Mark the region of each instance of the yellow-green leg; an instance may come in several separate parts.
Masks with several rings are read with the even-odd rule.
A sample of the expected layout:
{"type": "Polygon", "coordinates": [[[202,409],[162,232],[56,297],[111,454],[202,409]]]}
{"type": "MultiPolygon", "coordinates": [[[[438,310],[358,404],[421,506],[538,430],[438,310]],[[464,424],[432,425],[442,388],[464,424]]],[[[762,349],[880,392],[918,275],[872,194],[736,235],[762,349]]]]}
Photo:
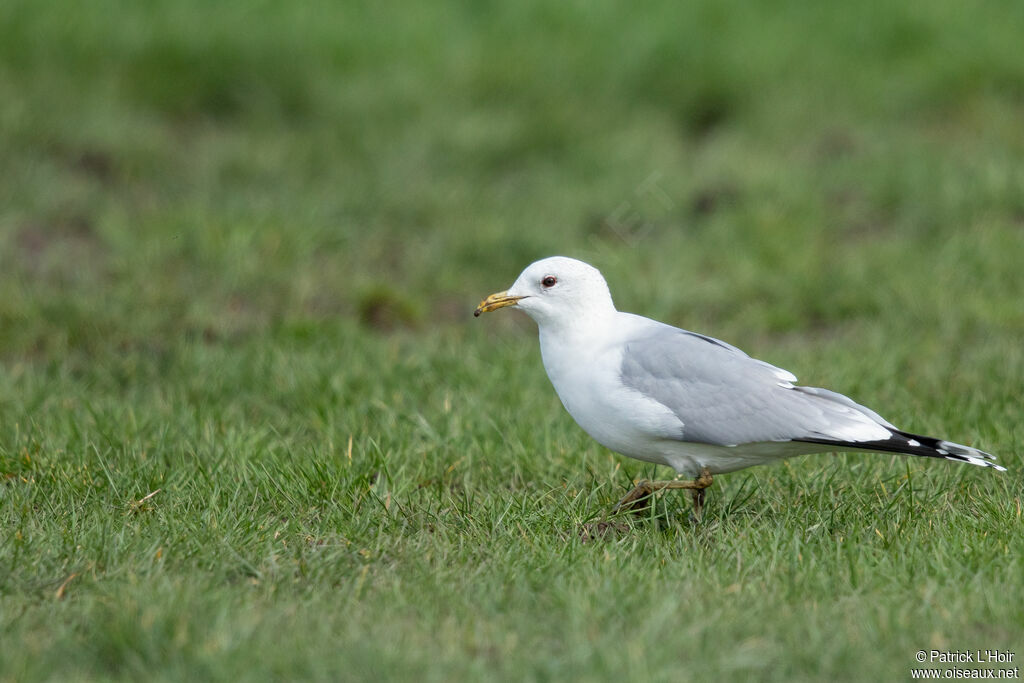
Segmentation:
{"type": "Polygon", "coordinates": [[[667,489],[688,489],[693,491],[694,513],[695,518],[700,520],[705,496],[705,489],[713,484],[713,478],[708,469],[704,468],[699,476],[692,481],[680,480],[653,481],[644,479],[636,481],[634,488],[618,501],[614,509],[615,513],[624,509],[638,513],[647,507],[647,499],[656,491],[667,489]]]}

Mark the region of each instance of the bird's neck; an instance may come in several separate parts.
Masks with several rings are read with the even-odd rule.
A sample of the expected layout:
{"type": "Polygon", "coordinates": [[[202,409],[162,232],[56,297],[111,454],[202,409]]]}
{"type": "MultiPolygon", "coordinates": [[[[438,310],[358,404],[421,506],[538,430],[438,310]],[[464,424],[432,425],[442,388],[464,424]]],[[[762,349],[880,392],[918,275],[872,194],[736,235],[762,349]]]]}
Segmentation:
{"type": "Polygon", "coordinates": [[[614,329],[617,312],[614,307],[581,311],[578,315],[563,317],[556,320],[538,321],[540,340],[542,347],[558,348],[564,351],[592,346],[595,339],[601,339],[608,336],[609,331],[614,329]]]}

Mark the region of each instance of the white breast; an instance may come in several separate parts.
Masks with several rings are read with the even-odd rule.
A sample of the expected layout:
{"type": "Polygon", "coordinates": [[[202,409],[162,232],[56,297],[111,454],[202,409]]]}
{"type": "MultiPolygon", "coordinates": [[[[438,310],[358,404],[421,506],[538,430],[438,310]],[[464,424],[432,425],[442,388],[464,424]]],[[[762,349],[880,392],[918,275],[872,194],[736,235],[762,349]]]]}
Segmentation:
{"type": "Polygon", "coordinates": [[[568,340],[548,337],[541,332],[541,350],[545,369],[564,407],[587,433],[604,446],[631,457],[661,464],[671,464],[667,457],[665,440],[682,434],[682,423],[668,408],[623,385],[620,376],[623,346],[616,343],[597,345],[590,343],[575,344],[568,340]]]}

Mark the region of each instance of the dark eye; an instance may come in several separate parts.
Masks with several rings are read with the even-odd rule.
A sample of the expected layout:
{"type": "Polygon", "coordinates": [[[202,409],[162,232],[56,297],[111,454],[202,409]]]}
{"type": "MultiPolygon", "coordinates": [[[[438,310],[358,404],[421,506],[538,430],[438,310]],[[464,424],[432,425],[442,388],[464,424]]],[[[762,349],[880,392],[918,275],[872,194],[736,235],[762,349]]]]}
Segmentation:
{"type": "Polygon", "coordinates": [[[541,283],[543,287],[548,288],[552,287],[557,283],[557,279],[553,276],[547,276],[542,279],[541,283]]]}

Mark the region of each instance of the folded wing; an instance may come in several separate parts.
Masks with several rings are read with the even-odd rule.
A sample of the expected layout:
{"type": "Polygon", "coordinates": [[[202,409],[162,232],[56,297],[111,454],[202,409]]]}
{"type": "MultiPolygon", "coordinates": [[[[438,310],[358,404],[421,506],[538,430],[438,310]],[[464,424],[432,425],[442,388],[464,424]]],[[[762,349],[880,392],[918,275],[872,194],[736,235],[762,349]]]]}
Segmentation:
{"type": "Polygon", "coordinates": [[[963,445],[902,432],[873,411],[836,392],[820,388],[795,386],[795,375],[749,356],[738,349],[718,340],[651,321],[637,336],[627,342],[621,365],[622,384],[668,407],[683,424],[678,440],[724,446],[771,441],[796,441],[835,446],[837,450],[854,449],[924,455],[992,467],[992,455],[963,445]]]}

